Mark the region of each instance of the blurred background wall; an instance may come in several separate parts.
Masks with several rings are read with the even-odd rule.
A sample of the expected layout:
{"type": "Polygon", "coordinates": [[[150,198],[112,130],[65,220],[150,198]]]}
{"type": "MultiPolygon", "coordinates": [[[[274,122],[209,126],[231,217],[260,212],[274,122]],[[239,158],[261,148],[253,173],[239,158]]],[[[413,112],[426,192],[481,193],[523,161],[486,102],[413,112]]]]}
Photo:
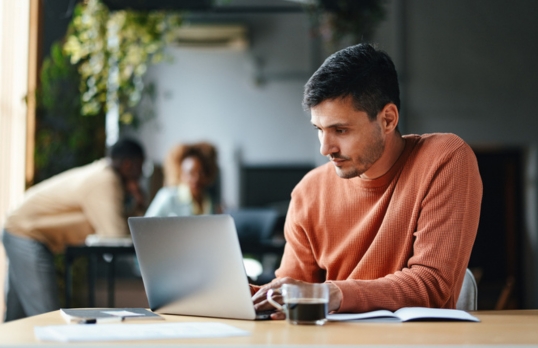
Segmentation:
{"type": "MultiPolygon", "coordinates": [[[[483,207],[477,240],[469,266],[482,278],[479,284],[479,308],[538,308],[538,193],[537,189],[538,149],[538,121],[533,108],[538,95],[535,85],[538,75],[535,62],[538,55],[538,2],[531,0],[504,1],[468,0],[435,1],[421,0],[386,0],[387,14],[371,40],[393,58],[400,77],[402,104],[400,129],[403,133],[454,132],[474,147],[484,183],[483,207]]],[[[218,146],[221,173],[220,184],[224,203],[231,208],[245,205],[245,168],[277,169],[275,177],[282,177],[288,168],[303,171],[327,161],[320,155],[316,133],[301,106],[303,85],[330,52],[318,37],[312,36],[312,20],[303,11],[284,9],[284,11],[189,14],[185,23],[226,21],[241,24],[248,28],[248,43],[244,48],[190,47],[173,44],[167,50],[174,61],[150,67],[144,82],[155,85],[155,98],[151,106],[155,117],[138,129],[127,130],[145,145],[149,159],[158,169],[170,147],[178,143],[205,140],[218,146]]],[[[63,38],[72,15],[73,0],[42,0],[40,51],[42,58],[48,55],[52,42],[63,38]]],[[[287,1],[257,1],[267,4],[287,1]]]]}
{"type": "Polygon", "coordinates": [[[250,44],[246,49],[218,48],[203,47],[199,48],[170,47],[169,52],[175,60],[170,64],[164,63],[151,68],[146,79],[148,83],[154,83],[157,90],[155,104],[156,118],[144,125],[139,134],[147,149],[149,157],[156,163],[160,163],[169,148],[177,142],[205,140],[213,142],[218,148],[220,162],[223,200],[228,207],[240,206],[239,187],[239,165],[244,164],[315,164],[317,157],[317,136],[309,121],[309,115],[302,110],[301,102],[303,86],[313,69],[307,16],[301,13],[287,14],[250,14],[236,20],[247,23],[250,30],[250,44]]]}
{"type": "MultiPolygon", "coordinates": [[[[506,225],[503,231],[493,234],[485,222],[479,236],[494,258],[501,260],[491,271],[503,274],[510,268],[521,276],[520,293],[526,306],[537,307],[538,249],[536,171],[538,163],[538,120],[533,111],[538,92],[534,84],[538,77],[535,61],[538,54],[538,3],[533,1],[515,1],[456,0],[452,1],[396,0],[387,2],[387,19],[381,23],[372,41],[392,56],[399,72],[402,90],[402,133],[452,132],[459,135],[477,150],[477,155],[485,158],[481,174],[509,173],[486,183],[491,189],[491,197],[485,194],[484,200],[499,199],[498,205],[491,208],[492,214],[506,216],[492,225],[506,225]]],[[[156,118],[144,126],[139,133],[153,161],[160,164],[169,146],[181,141],[210,140],[218,146],[222,173],[223,199],[228,206],[240,206],[240,166],[255,164],[320,164],[326,160],[319,155],[316,135],[309,123],[309,115],[301,109],[302,88],[309,76],[327,55],[309,32],[309,17],[303,13],[234,15],[233,19],[249,25],[251,41],[246,49],[199,48],[169,47],[175,61],[151,67],[146,79],[156,85],[156,118]]]]}

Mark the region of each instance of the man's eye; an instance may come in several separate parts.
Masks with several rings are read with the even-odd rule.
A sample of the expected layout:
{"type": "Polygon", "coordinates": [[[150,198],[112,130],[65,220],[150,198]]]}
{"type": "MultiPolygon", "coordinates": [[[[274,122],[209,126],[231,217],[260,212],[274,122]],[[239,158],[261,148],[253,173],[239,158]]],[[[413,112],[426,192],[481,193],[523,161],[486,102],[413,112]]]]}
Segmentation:
{"type": "Polygon", "coordinates": [[[345,129],[336,129],[336,133],[341,134],[347,133],[346,132],[347,130],[345,129]]]}

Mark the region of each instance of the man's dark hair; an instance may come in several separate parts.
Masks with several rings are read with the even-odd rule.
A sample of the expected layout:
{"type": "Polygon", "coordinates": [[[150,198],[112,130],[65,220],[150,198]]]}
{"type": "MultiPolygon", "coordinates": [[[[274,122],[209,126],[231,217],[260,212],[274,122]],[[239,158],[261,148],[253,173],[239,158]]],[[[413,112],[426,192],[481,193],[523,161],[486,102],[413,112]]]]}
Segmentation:
{"type": "Polygon", "coordinates": [[[391,58],[385,52],[375,49],[371,44],[358,44],[341,50],[329,56],[305,85],[303,105],[306,110],[316,106],[326,100],[348,97],[352,96],[354,106],[357,110],[366,112],[371,120],[375,119],[380,111],[389,103],[394,103],[399,111],[400,105],[398,76],[391,58]]]}
{"type": "Polygon", "coordinates": [[[109,155],[112,160],[137,159],[144,159],[144,151],[141,145],[136,141],[132,139],[128,138],[124,138],[119,140],[111,147],[109,151],[109,155]]]}

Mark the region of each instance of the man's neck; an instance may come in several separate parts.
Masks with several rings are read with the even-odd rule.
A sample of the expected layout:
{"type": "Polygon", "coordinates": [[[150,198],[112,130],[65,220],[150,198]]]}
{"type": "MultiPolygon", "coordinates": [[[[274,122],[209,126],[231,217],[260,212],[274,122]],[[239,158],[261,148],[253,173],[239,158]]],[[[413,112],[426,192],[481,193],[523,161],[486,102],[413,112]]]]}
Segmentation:
{"type": "Polygon", "coordinates": [[[381,157],[377,160],[373,166],[360,176],[360,178],[365,179],[370,179],[370,180],[378,178],[382,176],[390,170],[394,164],[399,158],[403,151],[405,147],[405,140],[398,132],[394,132],[391,136],[387,138],[384,151],[381,157]]]}

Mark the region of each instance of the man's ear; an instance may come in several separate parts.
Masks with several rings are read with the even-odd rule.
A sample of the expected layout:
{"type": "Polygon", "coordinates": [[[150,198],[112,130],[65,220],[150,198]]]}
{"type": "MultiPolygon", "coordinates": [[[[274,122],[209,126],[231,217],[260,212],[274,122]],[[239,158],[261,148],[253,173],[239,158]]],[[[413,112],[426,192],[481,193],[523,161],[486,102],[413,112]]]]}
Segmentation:
{"type": "Polygon", "coordinates": [[[381,111],[379,115],[381,119],[380,119],[383,132],[387,134],[396,130],[399,120],[399,113],[398,109],[396,105],[392,103],[388,103],[381,111]]]}

